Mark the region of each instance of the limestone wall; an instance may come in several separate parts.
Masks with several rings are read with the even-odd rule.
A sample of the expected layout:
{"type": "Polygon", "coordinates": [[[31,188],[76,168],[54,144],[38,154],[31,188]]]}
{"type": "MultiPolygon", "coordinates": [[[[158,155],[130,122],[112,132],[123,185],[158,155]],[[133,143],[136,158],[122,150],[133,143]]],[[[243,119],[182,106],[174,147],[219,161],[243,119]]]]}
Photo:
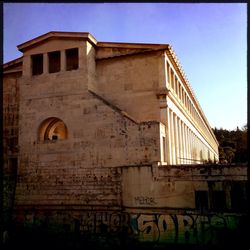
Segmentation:
{"type": "Polygon", "coordinates": [[[53,74],[46,74],[39,76],[23,77],[20,84],[21,91],[20,110],[20,155],[18,174],[19,178],[17,183],[16,200],[16,205],[35,204],[65,204],[120,205],[120,197],[119,174],[111,168],[128,165],[138,165],[142,163],[160,161],[159,139],[160,134],[159,123],[151,122],[139,124],[129,118],[118,109],[93,93],[87,90],[87,78],[80,69],[73,72],[61,72],[53,74]],[[39,129],[43,121],[51,117],[55,117],[61,119],[67,127],[67,138],[63,140],[51,141],[41,140],[39,129]]]}
{"type": "MultiPolygon", "coordinates": [[[[17,174],[18,162],[18,153],[19,149],[18,144],[19,120],[19,86],[18,79],[21,73],[19,71],[14,73],[10,73],[5,75],[3,81],[3,115],[2,119],[3,131],[3,139],[2,143],[3,148],[2,155],[3,159],[2,170],[3,197],[2,195],[3,221],[3,227],[10,222],[13,209],[14,198],[16,178],[17,174]]],[[[15,66],[15,68],[11,70],[16,70],[15,66]]]]}
{"type": "MultiPolygon", "coordinates": [[[[119,188],[116,187],[116,180],[113,176],[111,168],[126,165],[137,165],[141,163],[156,161],[160,161],[158,140],[159,134],[159,124],[155,123],[137,124],[117,112],[89,93],[87,93],[84,100],[82,95],[72,96],[74,97],[44,98],[30,100],[29,109],[23,111],[21,120],[22,122],[20,134],[20,145],[21,149],[20,153],[19,178],[16,195],[18,204],[29,203],[41,203],[52,204],[56,203],[85,204],[85,198],[93,201],[92,204],[96,204],[98,199],[95,197],[103,197],[106,203],[113,204],[110,200],[116,200],[119,204],[119,188]],[[63,120],[67,127],[68,131],[68,138],[64,140],[50,141],[39,141],[38,134],[39,126],[46,117],[57,117],[63,120]],[[101,181],[101,186],[95,181],[95,177],[101,181]],[[97,170],[98,175],[88,173],[95,173],[97,170]],[[104,191],[106,187],[109,191],[104,191]],[[62,107],[59,103],[63,103],[62,107]]],[[[104,204],[103,200],[100,200],[99,204],[104,204]]]]}
{"type": "Polygon", "coordinates": [[[97,93],[103,96],[108,100],[112,102],[126,112],[139,121],[160,121],[160,116],[159,105],[156,94],[159,88],[160,83],[159,78],[159,65],[161,63],[161,52],[149,52],[141,54],[124,56],[115,58],[103,59],[96,60],[96,73],[97,77],[96,88],[97,93]]]}

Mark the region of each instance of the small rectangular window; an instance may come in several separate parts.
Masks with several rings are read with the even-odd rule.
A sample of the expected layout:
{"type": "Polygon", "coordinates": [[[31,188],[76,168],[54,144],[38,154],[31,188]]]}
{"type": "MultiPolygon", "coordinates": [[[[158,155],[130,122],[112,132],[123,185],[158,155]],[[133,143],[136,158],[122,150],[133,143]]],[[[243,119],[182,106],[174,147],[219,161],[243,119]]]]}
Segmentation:
{"type": "Polygon", "coordinates": [[[36,54],[38,55],[33,55],[31,56],[32,64],[32,75],[39,75],[43,73],[43,54],[36,54]]]}
{"type": "Polygon", "coordinates": [[[60,70],[60,51],[54,51],[56,52],[52,52],[48,53],[49,63],[49,73],[53,73],[61,71],[60,70]]]}
{"type": "Polygon", "coordinates": [[[208,210],[208,192],[206,191],[195,191],[195,201],[196,209],[202,212],[208,210]]]}
{"type": "Polygon", "coordinates": [[[78,69],[78,63],[79,59],[78,52],[78,48],[73,48],[75,49],[67,49],[66,52],[66,70],[68,71],[78,69]]]}

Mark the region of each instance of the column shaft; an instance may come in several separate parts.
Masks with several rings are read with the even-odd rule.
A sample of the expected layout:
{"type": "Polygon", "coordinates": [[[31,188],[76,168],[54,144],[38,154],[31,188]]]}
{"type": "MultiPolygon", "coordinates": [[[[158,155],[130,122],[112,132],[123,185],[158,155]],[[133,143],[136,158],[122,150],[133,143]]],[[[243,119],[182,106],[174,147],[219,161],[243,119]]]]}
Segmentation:
{"type": "Polygon", "coordinates": [[[174,115],[172,111],[171,112],[171,136],[172,134],[171,138],[172,152],[172,164],[176,164],[176,150],[175,135],[175,128],[174,115]]]}
{"type": "Polygon", "coordinates": [[[61,58],[60,65],[61,71],[66,71],[66,54],[65,50],[61,50],[61,58]]]}
{"type": "Polygon", "coordinates": [[[178,127],[178,118],[175,114],[174,116],[174,120],[175,130],[175,137],[176,153],[176,164],[179,164],[180,163],[179,159],[180,161],[179,157],[180,153],[179,155],[180,150],[179,147],[179,142],[178,127]]]}
{"type": "Polygon", "coordinates": [[[43,56],[43,74],[48,74],[48,68],[49,70],[48,66],[49,68],[48,57],[48,53],[44,53],[43,56]]]}
{"type": "Polygon", "coordinates": [[[171,134],[171,123],[170,110],[168,106],[167,108],[167,129],[166,133],[167,139],[166,137],[167,147],[167,162],[168,164],[172,164],[172,151],[171,134]]]}

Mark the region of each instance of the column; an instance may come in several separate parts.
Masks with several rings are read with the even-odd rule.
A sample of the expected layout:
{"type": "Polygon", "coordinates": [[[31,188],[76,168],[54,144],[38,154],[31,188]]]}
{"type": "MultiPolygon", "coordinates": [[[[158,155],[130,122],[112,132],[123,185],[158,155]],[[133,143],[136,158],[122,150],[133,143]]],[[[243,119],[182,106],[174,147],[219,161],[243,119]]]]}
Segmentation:
{"type": "Polygon", "coordinates": [[[176,164],[179,164],[180,162],[179,156],[180,156],[179,152],[180,152],[179,146],[179,142],[178,127],[178,118],[175,114],[174,116],[174,120],[175,134],[175,138],[176,154],[176,164]]]}
{"type": "Polygon", "coordinates": [[[166,134],[167,138],[166,143],[167,141],[167,160],[168,158],[167,162],[168,164],[172,164],[172,150],[171,135],[172,131],[171,133],[171,119],[170,112],[171,112],[168,106],[167,108],[167,130],[166,134]]]}
{"type": "Polygon", "coordinates": [[[160,140],[161,156],[161,161],[163,162],[167,162],[166,153],[166,126],[164,124],[160,124],[160,140]]]}
{"type": "Polygon", "coordinates": [[[182,124],[183,130],[183,155],[184,159],[183,163],[186,164],[187,162],[186,158],[187,160],[187,149],[186,142],[187,144],[186,139],[187,134],[186,130],[186,126],[183,122],[182,124]]]}
{"type": "Polygon", "coordinates": [[[187,126],[187,150],[188,148],[187,153],[187,160],[188,158],[187,163],[190,164],[191,163],[190,158],[191,160],[191,148],[190,144],[191,144],[190,134],[190,130],[187,126]]]}
{"type": "Polygon", "coordinates": [[[190,160],[190,156],[189,149],[190,151],[189,142],[189,129],[186,125],[186,141],[187,155],[186,153],[187,158],[186,156],[187,160],[186,161],[188,165],[190,163],[189,158],[190,160]]]}
{"type": "Polygon", "coordinates": [[[32,74],[32,63],[31,56],[23,56],[23,76],[25,76],[30,77],[32,74]]]}
{"type": "Polygon", "coordinates": [[[182,132],[183,134],[182,127],[182,122],[179,118],[178,120],[179,136],[179,153],[180,151],[179,156],[180,161],[179,159],[180,164],[184,163],[183,162],[183,141],[182,132]]]}
{"type": "Polygon", "coordinates": [[[49,65],[48,60],[48,53],[44,53],[43,56],[43,74],[48,74],[49,65]]]}
{"type": "Polygon", "coordinates": [[[194,158],[196,164],[197,162],[197,139],[195,133],[194,136],[194,148],[193,146],[194,154],[194,158]]]}
{"type": "Polygon", "coordinates": [[[171,111],[170,115],[171,119],[171,136],[172,134],[171,138],[172,152],[172,163],[173,165],[176,164],[176,151],[175,136],[175,130],[174,115],[172,111],[171,111]]]}
{"type": "Polygon", "coordinates": [[[198,154],[197,152],[197,157],[199,161],[200,164],[201,162],[201,156],[200,152],[201,148],[200,141],[199,139],[197,140],[198,146],[197,144],[198,151],[197,149],[198,154]]]}
{"type": "Polygon", "coordinates": [[[194,142],[193,133],[194,132],[190,131],[191,143],[191,149],[190,147],[191,151],[191,163],[194,164],[194,160],[193,162],[194,158],[193,151],[194,146],[194,142]]]}
{"type": "Polygon", "coordinates": [[[87,59],[87,42],[82,45],[84,46],[79,47],[78,49],[78,53],[79,59],[78,57],[79,63],[79,69],[86,69],[87,71],[87,62],[88,64],[87,59]]]}
{"type": "Polygon", "coordinates": [[[65,50],[61,50],[61,55],[60,59],[61,57],[60,63],[60,67],[61,71],[66,71],[66,51],[65,50]]]}

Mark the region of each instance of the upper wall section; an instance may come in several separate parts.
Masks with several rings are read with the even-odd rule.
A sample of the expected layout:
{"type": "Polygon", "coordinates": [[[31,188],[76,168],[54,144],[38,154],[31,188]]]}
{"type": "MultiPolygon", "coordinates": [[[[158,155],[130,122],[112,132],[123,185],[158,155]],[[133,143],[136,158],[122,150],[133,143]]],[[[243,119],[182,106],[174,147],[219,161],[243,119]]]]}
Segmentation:
{"type": "Polygon", "coordinates": [[[159,69],[161,65],[163,71],[165,67],[161,63],[161,51],[146,52],[119,56],[115,56],[96,60],[96,80],[95,91],[105,98],[118,106],[123,110],[139,121],[150,121],[154,120],[159,121],[159,106],[156,94],[159,88],[161,79],[159,77],[159,69]]]}
{"type": "Polygon", "coordinates": [[[89,33],[65,32],[51,32],[31,40],[18,46],[18,49],[23,52],[22,65],[22,77],[20,82],[21,88],[21,97],[38,98],[49,96],[69,94],[73,92],[80,93],[84,92],[94,80],[95,74],[95,49],[96,41],[89,33]]]}
{"type": "Polygon", "coordinates": [[[81,70],[87,73],[87,64],[88,59],[87,58],[90,51],[89,47],[93,47],[96,43],[95,39],[88,33],[81,33],[55,32],[49,32],[49,33],[31,40],[18,46],[18,48],[23,54],[23,76],[26,77],[42,75],[50,73],[55,73],[74,70],[81,70]]]}

